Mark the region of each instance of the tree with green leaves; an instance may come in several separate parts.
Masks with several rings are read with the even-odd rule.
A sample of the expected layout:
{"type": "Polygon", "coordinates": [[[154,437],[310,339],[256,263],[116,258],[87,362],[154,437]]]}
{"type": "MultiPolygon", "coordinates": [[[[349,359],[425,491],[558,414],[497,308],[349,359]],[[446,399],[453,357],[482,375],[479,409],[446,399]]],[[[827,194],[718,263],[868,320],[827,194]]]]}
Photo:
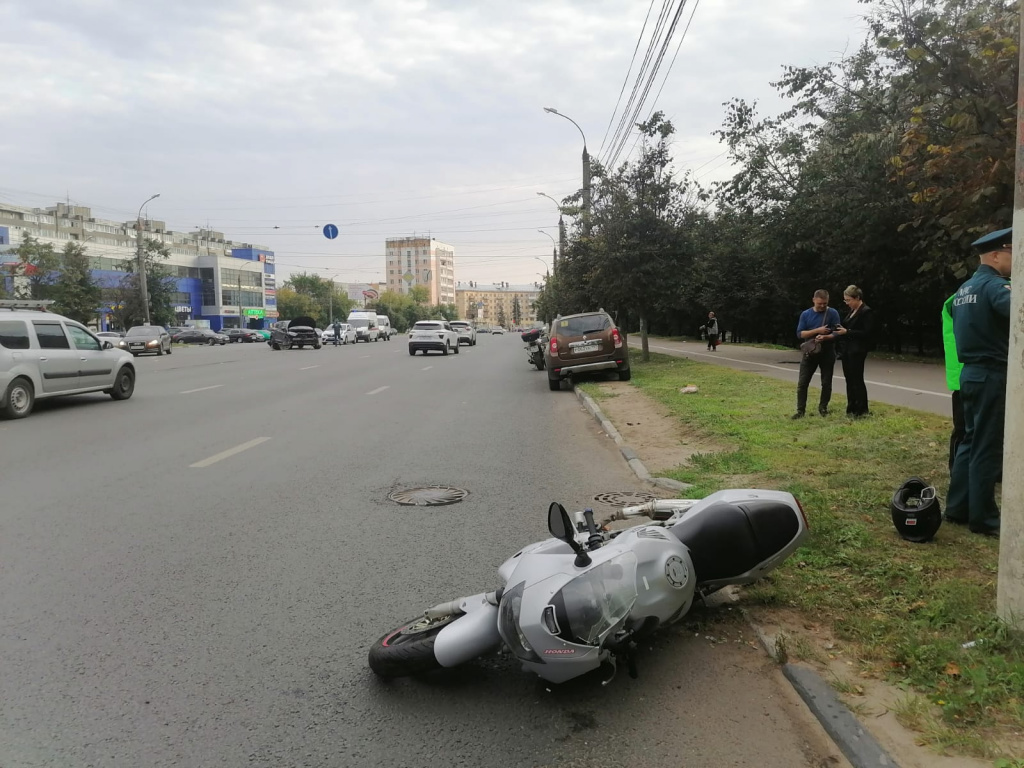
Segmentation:
{"type": "Polygon", "coordinates": [[[52,287],[56,279],[60,264],[60,257],[51,243],[43,243],[27,233],[15,252],[20,263],[15,269],[16,276],[23,279],[27,284],[27,289],[18,287],[19,279],[15,280],[14,292],[17,298],[37,300],[52,299],[52,287]]]}
{"type": "Polygon", "coordinates": [[[309,316],[319,321],[318,315],[321,310],[315,299],[307,294],[300,294],[285,282],[277,291],[277,307],[280,320],[290,320],[298,317],[309,316]]]}
{"type": "MultiPolygon", "coordinates": [[[[146,280],[149,297],[150,324],[167,326],[175,323],[174,300],[177,289],[175,278],[166,263],[170,256],[169,248],[158,240],[146,238],[143,243],[143,256],[146,272],[146,280]]],[[[113,312],[115,321],[124,329],[145,323],[145,309],[142,302],[140,277],[138,273],[138,262],[136,258],[129,258],[122,261],[119,267],[125,274],[119,282],[117,294],[121,297],[113,312]]]]}
{"type": "Polygon", "coordinates": [[[514,325],[519,326],[522,322],[523,312],[519,297],[518,296],[513,298],[512,313],[512,320],[514,325]]]}
{"type": "Polygon", "coordinates": [[[499,304],[497,314],[497,322],[499,326],[503,327],[507,327],[507,318],[503,304],[499,304]]]}
{"type": "Polygon", "coordinates": [[[410,288],[408,295],[415,304],[422,305],[426,305],[430,299],[430,291],[426,286],[420,285],[415,285],[410,288]]]}
{"type": "Polygon", "coordinates": [[[90,261],[85,248],[81,243],[70,241],[65,246],[61,254],[60,269],[56,280],[52,287],[52,297],[55,302],[53,308],[57,312],[84,324],[88,323],[96,317],[101,301],[101,289],[93,279],[90,261]]]}
{"type": "MultiPolygon", "coordinates": [[[[294,307],[304,310],[298,314],[289,313],[289,318],[299,316],[304,313],[311,317],[323,326],[327,325],[331,318],[345,318],[356,303],[340,290],[334,281],[317,275],[303,272],[291,275],[281,288],[292,291],[298,296],[308,298],[310,302],[297,302],[294,307]]],[[[283,319],[286,313],[280,307],[280,290],[278,296],[279,311],[283,319]]]]}

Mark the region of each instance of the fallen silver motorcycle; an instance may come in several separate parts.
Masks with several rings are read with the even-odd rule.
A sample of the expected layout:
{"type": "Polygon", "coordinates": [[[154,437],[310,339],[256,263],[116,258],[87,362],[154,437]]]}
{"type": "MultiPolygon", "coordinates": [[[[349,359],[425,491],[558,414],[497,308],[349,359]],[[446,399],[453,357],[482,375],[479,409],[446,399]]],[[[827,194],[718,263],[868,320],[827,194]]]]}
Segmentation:
{"type": "Polygon", "coordinates": [[[561,504],[550,505],[547,524],[553,537],[519,550],[498,569],[503,588],[440,604],[381,637],[369,651],[369,666],[381,678],[401,677],[457,666],[506,646],[522,663],[524,668],[553,683],[564,682],[606,665],[610,682],[620,661],[636,676],[632,655],[638,639],[685,616],[696,598],[703,598],[728,585],[750,584],[774,569],[795,551],[809,534],[806,518],[797,500],[790,493],[762,490],[722,490],[703,499],[658,500],[624,509],[599,525],[590,509],[575,513],[575,524],[561,504]],[[608,530],[609,522],[641,516],[651,521],[619,530],[608,530]]]}

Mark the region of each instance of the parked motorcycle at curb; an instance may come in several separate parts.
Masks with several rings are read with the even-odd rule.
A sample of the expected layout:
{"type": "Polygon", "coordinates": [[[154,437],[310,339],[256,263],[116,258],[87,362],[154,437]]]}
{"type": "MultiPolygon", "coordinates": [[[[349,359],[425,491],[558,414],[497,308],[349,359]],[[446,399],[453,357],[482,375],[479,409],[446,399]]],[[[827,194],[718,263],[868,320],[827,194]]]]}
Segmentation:
{"type": "Polygon", "coordinates": [[[521,661],[523,668],[554,684],[565,682],[604,666],[608,672],[604,684],[610,683],[620,662],[636,677],[633,655],[637,640],[684,617],[694,602],[726,586],[752,583],[779,566],[800,546],[810,531],[800,503],[791,494],[777,491],[736,489],[717,492],[703,499],[660,500],[625,508],[598,524],[591,509],[576,512],[573,520],[561,505],[553,502],[548,511],[548,527],[553,538],[529,545],[513,555],[498,570],[502,588],[438,604],[379,638],[369,651],[369,667],[381,678],[394,678],[454,667],[505,647],[521,661]],[[610,531],[608,523],[646,515],[650,522],[610,531]]]}
{"type": "Polygon", "coordinates": [[[525,345],[528,355],[528,360],[530,364],[535,366],[539,370],[543,370],[545,367],[543,341],[543,331],[540,329],[534,329],[521,334],[521,338],[525,345]]]}

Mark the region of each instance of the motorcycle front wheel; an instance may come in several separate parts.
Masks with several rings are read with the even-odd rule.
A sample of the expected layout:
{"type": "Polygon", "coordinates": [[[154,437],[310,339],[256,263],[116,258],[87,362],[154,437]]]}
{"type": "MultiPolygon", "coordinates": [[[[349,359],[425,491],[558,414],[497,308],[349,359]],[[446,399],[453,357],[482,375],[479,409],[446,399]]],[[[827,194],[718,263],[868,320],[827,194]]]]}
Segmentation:
{"type": "Polygon", "coordinates": [[[442,668],[434,654],[434,644],[439,631],[458,618],[462,614],[451,614],[438,619],[429,619],[421,615],[379,638],[370,649],[368,656],[369,666],[374,673],[383,678],[391,678],[415,675],[432,671],[442,668]]]}

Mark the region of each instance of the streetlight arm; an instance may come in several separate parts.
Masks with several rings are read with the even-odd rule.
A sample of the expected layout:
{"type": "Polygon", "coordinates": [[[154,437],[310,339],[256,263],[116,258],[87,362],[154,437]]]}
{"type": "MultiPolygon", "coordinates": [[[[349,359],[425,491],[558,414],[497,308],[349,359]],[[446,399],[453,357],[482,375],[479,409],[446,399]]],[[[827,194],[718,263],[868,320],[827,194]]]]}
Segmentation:
{"type": "Polygon", "coordinates": [[[568,120],[576,126],[580,133],[584,143],[584,151],[586,151],[587,141],[584,133],[582,129],[576,121],[564,114],[559,112],[554,108],[548,107],[544,107],[544,111],[560,116],[568,120]]]}
{"type": "Polygon", "coordinates": [[[154,195],[145,201],[140,207],[137,216],[137,220],[141,220],[141,213],[143,208],[151,201],[161,196],[159,193],[154,195]]]}

